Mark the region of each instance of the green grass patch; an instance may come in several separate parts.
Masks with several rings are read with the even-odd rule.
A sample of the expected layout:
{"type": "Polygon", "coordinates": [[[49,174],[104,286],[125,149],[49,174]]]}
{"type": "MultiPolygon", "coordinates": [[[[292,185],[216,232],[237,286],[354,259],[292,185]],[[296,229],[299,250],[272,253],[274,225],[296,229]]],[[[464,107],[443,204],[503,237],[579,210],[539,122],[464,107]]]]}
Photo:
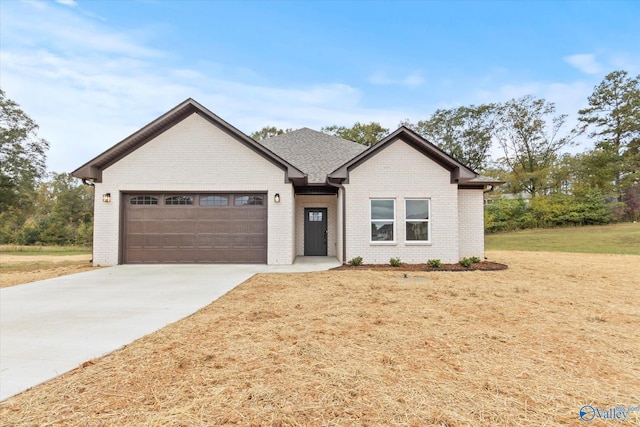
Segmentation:
{"type": "Polygon", "coordinates": [[[566,252],[587,253],[627,254],[640,255],[640,223],[626,223],[609,225],[574,227],[547,229],[535,229],[504,233],[489,234],[485,236],[485,248],[489,250],[511,250],[534,251],[566,252]]]}
{"type": "Polygon", "coordinates": [[[23,255],[27,256],[32,255],[71,255],[92,254],[92,247],[76,246],[29,246],[7,245],[0,245],[0,254],[15,255],[23,255]]]}

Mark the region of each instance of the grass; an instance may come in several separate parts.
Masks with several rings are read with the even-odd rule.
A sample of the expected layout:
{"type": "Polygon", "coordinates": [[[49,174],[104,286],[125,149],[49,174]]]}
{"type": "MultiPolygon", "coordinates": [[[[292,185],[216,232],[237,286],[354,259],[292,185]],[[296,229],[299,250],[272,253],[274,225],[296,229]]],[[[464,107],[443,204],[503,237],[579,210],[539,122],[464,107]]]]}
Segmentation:
{"type": "Polygon", "coordinates": [[[4,288],[40,280],[81,272],[93,268],[89,261],[92,253],[85,248],[50,247],[35,249],[31,247],[9,247],[5,246],[0,249],[0,288],[4,288]]]}
{"type": "MultiPolygon", "coordinates": [[[[487,252],[492,261],[508,263],[510,269],[497,272],[431,273],[411,271],[409,281],[399,271],[334,271],[318,273],[256,275],[202,310],[157,332],[144,337],[107,356],[83,364],[75,370],[0,403],[0,424],[27,426],[179,425],[300,426],[304,425],[467,426],[504,426],[583,425],[578,413],[583,404],[601,408],[636,405],[640,396],[640,332],[638,328],[640,291],[640,257],[633,256],[527,252],[487,252]]],[[[626,424],[639,425],[640,413],[631,413],[626,424]]],[[[589,425],[609,425],[596,420],[589,425]]]]}
{"type": "Polygon", "coordinates": [[[92,248],[83,246],[31,246],[9,245],[0,245],[0,255],[23,255],[27,256],[32,255],[71,255],[92,254],[92,248]]]}
{"type": "Polygon", "coordinates": [[[490,234],[485,236],[485,246],[487,250],[505,250],[565,252],[581,253],[626,254],[640,255],[640,223],[626,223],[621,224],[548,229],[539,229],[527,230],[505,233],[490,234]]]}

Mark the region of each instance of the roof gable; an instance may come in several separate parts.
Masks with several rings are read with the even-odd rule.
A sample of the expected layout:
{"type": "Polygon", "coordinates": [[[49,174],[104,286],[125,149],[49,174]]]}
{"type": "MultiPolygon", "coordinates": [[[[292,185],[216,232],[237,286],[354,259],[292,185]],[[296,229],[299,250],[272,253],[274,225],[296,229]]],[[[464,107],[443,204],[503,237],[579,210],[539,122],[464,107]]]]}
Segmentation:
{"type": "Polygon", "coordinates": [[[174,108],[83,165],[71,173],[73,177],[101,182],[103,170],[129,154],[191,115],[197,114],[221,129],[239,142],[261,155],[286,172],[287,179],[305,181],[306,177],[303,172],[262,145],[240,131],[192,99],[189,98],[174,108]]]}
{"type": "MultiPolygon", "coordinates": [[[[328,179],[341,180],[348,180],[349,172],[373,156],[379,154],[386,148],[396,141],[401,140],[408,144],[446,169],[451,172],[451,182],[461,184],[471,181],[476,185],[480,185],[485,183],[481,176],[440,149],[409,128],[402,126],[395,131],[387,136],[379,142],[353,158],[341,165],[328,175],[328,179]]],[[[491,180],[491,185],[499,182],[491,180]]]]}
{"type": "Polygon", "coordinates": [[[272,137],[259,142],[273,152],[292,164],[308,175],[308,183],[313,184],[324,184],[329,173],[364,151],[367,147],[361,144],[307,128],[303,128],[298,130],[272,137]]]}

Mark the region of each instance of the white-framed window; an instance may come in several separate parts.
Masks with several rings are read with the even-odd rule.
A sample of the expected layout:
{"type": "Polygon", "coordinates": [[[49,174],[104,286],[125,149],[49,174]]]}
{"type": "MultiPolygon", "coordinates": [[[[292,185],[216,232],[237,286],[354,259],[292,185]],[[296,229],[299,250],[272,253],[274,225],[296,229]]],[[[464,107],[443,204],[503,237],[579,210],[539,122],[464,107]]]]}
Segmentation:
{"type": "Polygon", "coordinates": [[[371,242],[395,242],[395,199],[370,199],[370,216],[371,238],[371,242]]]}
{"type": "Polygon", "coordinates": [[[405,199],[405,238],[406,242],[429,243],[431,235],[430,230],[430,199],[405,199]]]}

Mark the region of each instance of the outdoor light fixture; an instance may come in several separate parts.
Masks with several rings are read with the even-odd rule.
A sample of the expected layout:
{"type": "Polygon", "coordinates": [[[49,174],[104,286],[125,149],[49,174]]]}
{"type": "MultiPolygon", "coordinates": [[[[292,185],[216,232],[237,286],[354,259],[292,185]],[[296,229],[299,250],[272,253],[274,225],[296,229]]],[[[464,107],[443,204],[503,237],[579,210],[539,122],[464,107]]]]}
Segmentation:
{"type": "Polygon", "coordinates": [[[109,193],[104,193],[102,197],[103,202],[108,203],[110,203],[111,199],[111,194],[109,193]]]}
{"type": "Polygon", "coordinates": [[[274,202],[276,203],[280,203],[280,197],[279,193],[276,193],[274,196],[274,202]]]}

